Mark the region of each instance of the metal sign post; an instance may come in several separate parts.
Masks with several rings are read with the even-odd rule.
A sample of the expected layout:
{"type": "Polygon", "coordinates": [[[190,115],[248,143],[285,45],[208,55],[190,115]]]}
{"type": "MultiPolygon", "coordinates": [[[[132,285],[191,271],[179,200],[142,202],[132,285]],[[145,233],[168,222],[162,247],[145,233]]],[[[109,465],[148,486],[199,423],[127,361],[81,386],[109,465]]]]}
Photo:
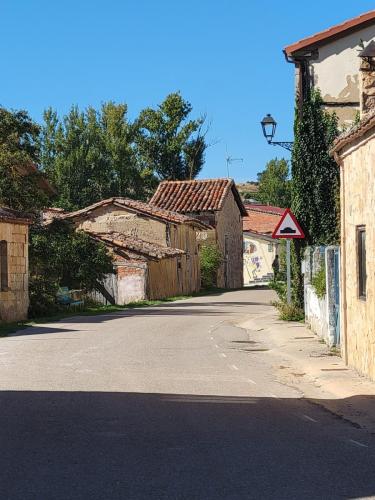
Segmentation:
{"type": "Polygon", "coordinates": [[[287,273],[287,303],[291,305],[291,258],[290,251],[291,239],[287,239],[286,242],[286,253],[287,273]]]}
{"type": "Polygon", "coordinates": [[[272,238],[279,239],[286,239],[286,254],[287,276],[287,303],[291,305],[291,239],[302,239],[306,237],[296,218],[290,209],[286,209],[280,221],[272,234],[272,238]]]}

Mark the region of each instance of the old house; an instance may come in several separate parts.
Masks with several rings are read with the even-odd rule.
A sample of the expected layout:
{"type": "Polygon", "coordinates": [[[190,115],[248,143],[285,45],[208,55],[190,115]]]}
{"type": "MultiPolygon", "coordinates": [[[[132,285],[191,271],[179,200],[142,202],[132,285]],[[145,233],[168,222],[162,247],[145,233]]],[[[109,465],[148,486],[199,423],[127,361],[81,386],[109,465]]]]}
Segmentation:
{"type": "Polygon", "coordinates": [[[104,242],[113,254],[115,262],[116,273],[115,277],[109,277],[102,292],[103,297],[111,302],[122,304],[147,299],[156,299],[196,292],[200,290],[200,269],[196,231],[207,230],[207,226],[198,220],[138,201],[122,198],[110,198],[80,210],[58,217],[73,221],[77,229],[86,231],[95,239],[104,242]]]}
{"type": "Polygon", "coordinates": [[[26,319],[29,304],[28,291],[28,232],[29,226],[32,222],[30,216],[15,211],[4,207],[0,207],[0,321],[16,321],[26,319]]]}
{"type": "Polygon", "coordinates": [[[273,277],[272,263],[278,251],[278,240],[272,239],[272,234],[285,210],[278,207],[253,203],[245,204],[247,214],[243,219],[243,244],[244,286],[262,282],[269,282],[273,277]]]}
{"type": "Polygon", "coordinates": [[[217,286],[225,288],[237,288],[243,286],[243,250],[242,217],[247,215],[246,211],[234,182],[232,179],[214,179],[210,180],[166,181],[160,183],[156,192],[151,200],[151,204],[198,219],[214,228],[214,238],[224,258],[217,275],[217,286]]]}
{"type": "Polygon", "coordinates": [[[294,64],[296,68],[296,92],[300,105],[307,96],[310,88],[315,87],[320,89],[325,108],[336,113],[342,125],[351,125],[360,108],[360,95],[358,71],[359,65],[357,56],[360,50],[371,41],[375,39],[375,10],[373,10],[296,42],[284,48],[284,53],[287,61],[294,64]]]}
{"type": "Polygon", "coordinates": [[[375,59],[374,44],[369,44],[362,55],[361,70],[359,74],[362,108],[362,117],[360,123],[337,138],[331,151],[340,166],[341,230],[341,305],[340,309],[341,321],[341,343],[344,358],[349,365],[355,368],[362,374],[375,380],[375,217],[375,59]]]}

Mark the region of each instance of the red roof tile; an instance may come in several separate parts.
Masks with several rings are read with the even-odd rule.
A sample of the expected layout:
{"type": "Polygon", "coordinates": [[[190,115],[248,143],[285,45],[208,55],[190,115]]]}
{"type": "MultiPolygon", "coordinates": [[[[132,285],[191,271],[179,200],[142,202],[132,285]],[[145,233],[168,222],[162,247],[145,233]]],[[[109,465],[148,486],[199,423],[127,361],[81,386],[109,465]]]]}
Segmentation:
{"type": "Polygon", "coordinates": [[[218,211],[222,209],[227,194],[232,191],[237,204],[242,215],[246,215],[246,211],[244,207],[237,189],[232,179],[207,179],[203,180],[171,181],[164,181],[159,184],[158,188],[150,202],[165,209],[172,210],[176,212],[187,213],[206,211],[218,211]]]}
{"type": "Polygon", "coordinates": [[[363,136],[367,132],[375,127],[375,109],[365,115],[358,124],[352,127],[348,130],[344,132],[336,138],[330,151],[331,154],[338,153],[344,147],[349,144],[353,141],[363,136]]]}
{"type": "Polygon", "coordinates": [[[323,45],[328,42],[331,38],[338,38],[346,35],[346,32],[362,28],[375,22],[375,10],[373,10],[368,12],[322,31],[285,47],[284,51],[286,55],[290,56],[302,49],[307,49],[312,46],[323,45]]]}
{"type": "Polygon", "coordinates": [[[285,210],[278,207],[272,207],[268,206],[260,205],[254,207],[246,206],[247,212],[247,216],[243,218],[243,231],[247,232],[251,232],[263,235],[270,236],[273,232],[281,218],[281,217],[285,210]],[[259,207],[271,209],[273,210],[258,210],[259,207]]]}
{"type": "Polygon", "coordinates": [[[185,254],[186,253],[182,250],[170,247],[165,247],[155,243],[145,242],[145,241],[134,237],[126,236],[118,232],[104,233],[99,233],[91,231],[85,231],[93,238],[102,242],[114,249],[122,250],[137,254],[142,257],[149,258],[156,260],[160,260],[165,258],[169,258],[185,254]]]}
{"type": "Polygon", "coordinates": [[[285,208],[275,207],[277,206],[266,205],[255,203],[246,203],[245,201],[245,208],[248,212],[250,211],[255,212],[253,211],[268,213],[272,214],[281,215],[285,212],[285,208]]]}
{"type": "Polygon", "coordinates": [[[130,199],[117,197],[113,197],[96,203],[85,208],[67,214],[62,217],[64,219],[72,219],[89,213],[97,208],[113,204],[113,205],[126,208],[127,209],[132,210],[137,213],[143,214],[157,219],[178,224],[189,224],[202,229],[208,229],[209,226],[192,217],[190,217],[153,205],[152,204],[130,199]]]}

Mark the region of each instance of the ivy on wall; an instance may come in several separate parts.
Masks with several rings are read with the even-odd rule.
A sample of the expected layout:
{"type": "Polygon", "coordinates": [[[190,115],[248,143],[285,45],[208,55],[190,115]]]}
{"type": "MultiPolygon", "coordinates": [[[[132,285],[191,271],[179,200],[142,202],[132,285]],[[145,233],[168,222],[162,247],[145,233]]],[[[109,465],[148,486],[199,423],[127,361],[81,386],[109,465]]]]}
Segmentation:
{"type": "Polygon", "coordinates": [[[292,210],[301,224],[306,234],[306,241],[294,240],[292,260],[293,272],[293,300],[296,305],[303,306],[303,279],[301,268],[304,246],[309,245],[325,245],[334,244],[339,241],[339,231],[338,220],[339,204],[337,203],[339,187],[339,170],[336,163],[329,153],[332,143],[339,133],[337,115],[326,112],[323,108],[323,101],[319,90],[312,90],[308,99],[304,102],[301,115],[296,111],[295,125],[294,130],[295,139],[292,156],[292,210]]]}

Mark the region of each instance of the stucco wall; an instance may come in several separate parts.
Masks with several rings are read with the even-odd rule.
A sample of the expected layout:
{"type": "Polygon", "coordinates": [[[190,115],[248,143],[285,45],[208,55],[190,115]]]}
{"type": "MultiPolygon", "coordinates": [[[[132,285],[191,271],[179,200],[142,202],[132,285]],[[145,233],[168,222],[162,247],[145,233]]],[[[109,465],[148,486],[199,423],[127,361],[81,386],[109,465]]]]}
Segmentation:
{"type": "Polygon", "coordinates": [[[219,270],[218,275],[218,286],[226,288],[238,288],[243,286],[243,239],[242,218],[237,204],[232,193],[229,193],[224,203],[222,210],[216,212],[216,220],[217,240],[218,246],[224,258],[224,261],[219,270]],[[227,236],[227,253],[225,256],[225,240],[227,236]]]}
{"type": "Polygon", "coordinates": [[[247,285],[262,281],[269,281],[273,276],[272,263],[275,257],[277,249],[277,243],[246,233],[243,234],[244,244],[244,251],[243,255],[244,269],[244,284],[247,285]]]}
{"type": "Polygon", "coordinates": [[[367,135],[358,140],[345,150],[342,156],[343,162],[341,169],[341,232],[342,247],[341,258],[341,281],[343,301],[341,307],[341,330],[346,339],[342,341],[343,353],[349,365],[354,367],[362,374],[366,375],[375,380],[375,216],[375,131],[370,131],[367,135]],[[367,295],[366,300],[359,299],[358,294],[357,231],[359,225],[366,225],[366,256],[367,278],[367,295]]]}
{"type": "Polygon", "coordinates": [[[28,225],[15,224],[0,222],[0,241],[5,240],[8,244],[8,291],[0,291],[0,321],[16,321],[26,319],[29,304],[28,289],[28,225]]]}
{"type": "Polygon", "coordinates": [[[310,68],[314,86],[319,87],[323,98],[325,102],[336,103],[358,103],[358,106],[348,107],[342,107],[328,108],[332,111],[336,111],[342,124],[350,124],[359,108],[359,74],[360,59],[357,54],[360,49],[359,45],[361,38],[366,44],[375,38],[373,26],[367,28],[357,31],[339,39],[331,41],[329,44],[319,47],[319,56],[317,60],[311,61],[310,68]]]}

